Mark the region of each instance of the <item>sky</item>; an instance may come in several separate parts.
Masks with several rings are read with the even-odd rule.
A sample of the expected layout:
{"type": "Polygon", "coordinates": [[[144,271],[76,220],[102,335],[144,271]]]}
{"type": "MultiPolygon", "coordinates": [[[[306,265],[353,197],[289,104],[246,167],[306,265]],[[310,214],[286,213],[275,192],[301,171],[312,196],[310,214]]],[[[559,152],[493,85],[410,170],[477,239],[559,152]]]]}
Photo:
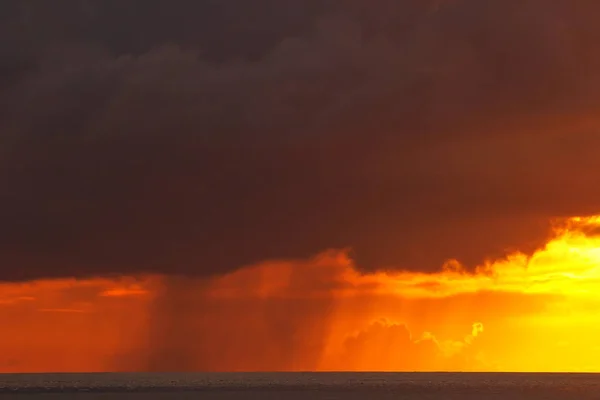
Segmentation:
{"type": "Polygon", "coordinates": [[[57,0],[52,2],[6,0],[0,3],[0,316],[9,325],[0,334],[0,371],[457,370],[600,371],[594,338],[600,326],[593,318],[597,303],[600,198],[599,173],[600,50],[599,3],[591,0],[380,0],[376,2],[320,0],[174,0],[57,0]]]}

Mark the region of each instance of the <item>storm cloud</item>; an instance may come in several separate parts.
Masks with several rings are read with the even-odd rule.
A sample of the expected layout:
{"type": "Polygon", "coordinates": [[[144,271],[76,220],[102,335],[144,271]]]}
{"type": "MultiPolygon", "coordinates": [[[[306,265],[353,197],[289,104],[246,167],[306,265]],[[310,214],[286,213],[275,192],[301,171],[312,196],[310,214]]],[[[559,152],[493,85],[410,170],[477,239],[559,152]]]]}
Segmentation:
{"type": "Polygon", "coordinates": [[[221,273],[265,260],[306,258],[328,249],[350,249],[361,269],[392,268],[432,271],[451,258],[471,266],[516,250],[530,252],[546,240],[551,218],[595,213],[600,209],[598,113],[600,109],[600,29],[595,19],[600,7],[595,1],[490,0],[341,2],[325,1],[85,1],[66,0],[54,2],[4,1],[0,10],[0,280],[155,272],[180,275],[203,275],[221,273]]]}

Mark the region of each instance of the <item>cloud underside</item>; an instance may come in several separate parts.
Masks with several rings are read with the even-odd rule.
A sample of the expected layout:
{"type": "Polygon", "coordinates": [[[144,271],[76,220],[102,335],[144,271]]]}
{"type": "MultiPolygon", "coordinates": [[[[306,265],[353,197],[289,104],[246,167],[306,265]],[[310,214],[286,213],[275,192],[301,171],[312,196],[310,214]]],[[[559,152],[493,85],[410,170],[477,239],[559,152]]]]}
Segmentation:
{"type": "Polygon", "coordinates": [[[293,3],[264,1],[239,7],[187,2],[164,10],[155,2],[144,3],[147,13],[112,12],[110,2],[66,1],[51,13],[38,2],[7,2],[1,21],[3,53],[12,55],[0,65],[11,79],[1,82],[0,103],[0,280],[148,272],[197,275],[218,274],[268,259],[301,259],[328,249],[350,249],[361,269],[391,268],[432,271],[453,257],[470,267],[517,250],[529,252],[546,242],[550,218],[595,213],[598,209],[598,127],[600,52],[596,51],[600,30],[594,18],[600,8],[594,1],[516,1],[383,2],[367,6],[358,1],[293,3]],[[166,15],[164,24],[152,24],[155,18],[166,15]],[[211,24],[197,23],[205,17],[211,24]]]}
{"type": "Polygon", "coordinates": [[[597,338],[600,333],[596,315],[600,300],[597,294],[600,253],[599,218],[572,219],[556,229],[554,238],[532,256],[514,255],[471,272],[452,263],[437,273],[399,271],[361,273],[346,253],[333,251],[300,261],[259,263],[221,276],[201,277],[162,275],[82,279],[55,279],[0,284],[0,319],[12,321],[0,333],[0,353],[8,363],[0,366],[1,372],[72,371],[336,371],[345,370],[368,371],[599,371],[597,338]]]}

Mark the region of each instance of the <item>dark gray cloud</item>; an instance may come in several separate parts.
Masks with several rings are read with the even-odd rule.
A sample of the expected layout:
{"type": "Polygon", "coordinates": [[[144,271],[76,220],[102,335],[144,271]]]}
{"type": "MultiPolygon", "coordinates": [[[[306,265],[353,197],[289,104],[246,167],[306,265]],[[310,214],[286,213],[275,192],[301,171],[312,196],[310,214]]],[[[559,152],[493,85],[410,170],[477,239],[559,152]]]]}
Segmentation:
{"type": "Polygon", "coordinates": [[[5,1],[1,4],[0,118],[0,280],[149,271],[189,274],[217,273],[266,259],[306,257],[329,248],[351,247],[361,267],[433,270],[452,257],[471,265],[514,249],[530,251],[546,239],[549,218],[597,212],[600,204],[598,144],[600,30],[594,18],[600,8],[594,1],[382,1],[366,6],[364,2],[294,1],[62,1],[52,2],[5,1]]]}

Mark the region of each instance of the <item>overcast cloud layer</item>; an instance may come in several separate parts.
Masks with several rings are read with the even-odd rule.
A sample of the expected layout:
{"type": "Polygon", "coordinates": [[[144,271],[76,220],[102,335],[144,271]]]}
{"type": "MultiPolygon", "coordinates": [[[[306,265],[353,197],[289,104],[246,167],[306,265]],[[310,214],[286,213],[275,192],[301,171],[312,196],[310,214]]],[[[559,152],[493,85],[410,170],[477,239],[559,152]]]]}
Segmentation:
{"type": "Polygon", "coordinates": [[[437,269],[450,257],[471,266],[513,250],[530,251],[547,239],[549,218],[594,213],[600,211],[600,133],[597,118],[600,107],[600,3],[590,0],[479,0],[333,1],[321,0],[140,1],[58,0],[52,2],[7,0],[0,3],[0,253],[0,280],[144,272],[211,275],[267,259],[304,258],[330,248],[350,248],[361,268],[437,269]]]}

